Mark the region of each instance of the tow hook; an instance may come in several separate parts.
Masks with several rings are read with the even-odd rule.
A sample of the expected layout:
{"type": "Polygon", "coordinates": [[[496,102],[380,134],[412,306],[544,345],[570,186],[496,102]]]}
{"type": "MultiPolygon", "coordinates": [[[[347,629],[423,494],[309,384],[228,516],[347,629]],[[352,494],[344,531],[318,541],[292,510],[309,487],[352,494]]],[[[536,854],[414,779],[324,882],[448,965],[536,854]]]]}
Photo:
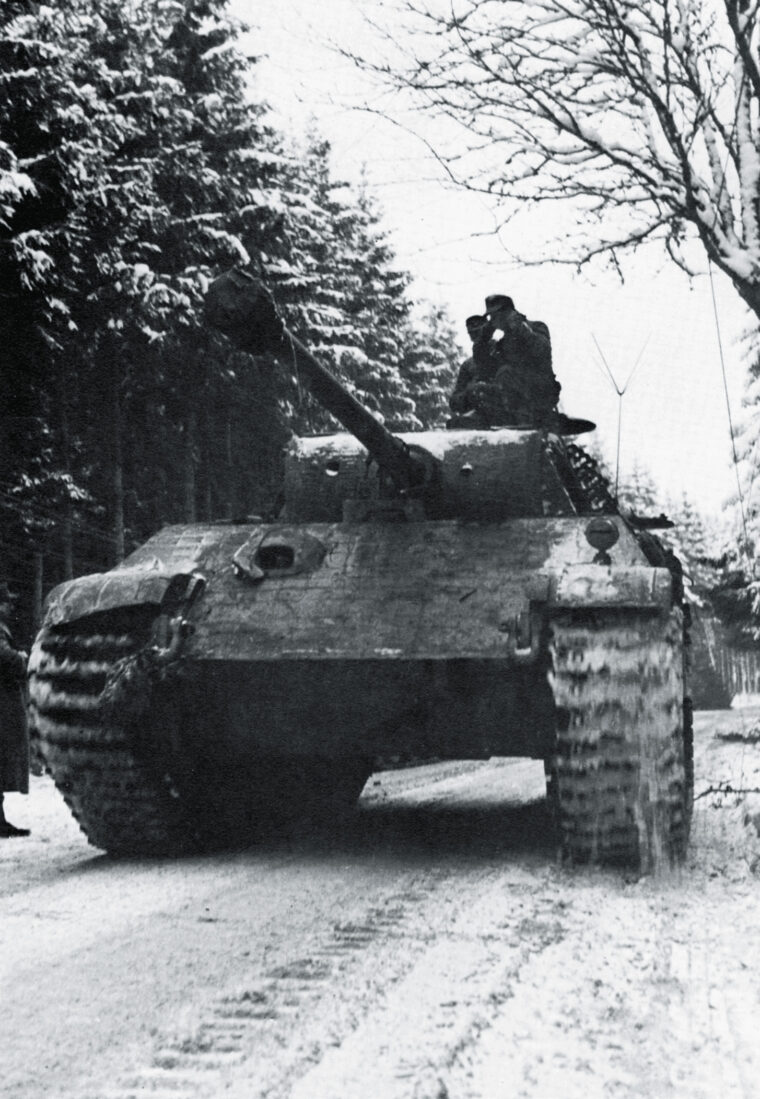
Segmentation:
{"type": "Polygon", "coordinates": [[[501,623],[498,629],[506,635],[506,647],[509,658],[514,663],[523,665],[535,662],[540,654],[541,636],[541,620],[539,616],[528,611],[522,611],[501,623]]]}
{"type": "Polygon", "coordinates": [[[167,663],[177,658],[181,650],[184,641],[193,631],[193,625],[179,614],[171,619],[165,618],[160,625],[159,631],[162,643],[153,647],[152,654],[154,661],[158,663],[167,663]]]}
{"type": "Polygon", "coordinates": [[[179,655],[185,640],[194,632],[194,626],[186,616],[205,588],[205,578],[199,572],[175,577],[163,600],[162,611],[156,621],[153,637],[154,643],[150,650],[151,657],[155,663],[164,664],[175,660],[179,655]]]}

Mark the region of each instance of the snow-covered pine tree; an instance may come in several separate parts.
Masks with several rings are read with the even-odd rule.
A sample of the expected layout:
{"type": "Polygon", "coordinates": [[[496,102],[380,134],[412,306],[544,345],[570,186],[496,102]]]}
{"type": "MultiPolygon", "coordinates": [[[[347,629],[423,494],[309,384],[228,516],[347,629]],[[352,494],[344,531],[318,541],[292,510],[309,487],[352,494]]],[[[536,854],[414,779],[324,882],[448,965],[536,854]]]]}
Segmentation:
{"type": "Polygon", "coordinates": [[[622,509],[630,511],[637,515],[648,517],[652,517],[667,513],[667,495],[661,491],[648,469],[636,463],[630,473],[620,481],[619,490],[619,502],[622,509]]]}
{"type": "MultiPolygon", "coordinates": [[[[350,322],[349,307],[356,293],[356,274],[348,262],[347,252],[353,217],[353,197],[347,184],[332,175],[329,144],[312,129],[302,141],[290,141],[286,146],[287,157],[282,171],[280,198],[282,214],[275,239],[263,258],[262,273],[273,290],[290,329],[329,370],[346,381],[339,363],[344,353],[360,354],[361,335],[350,322]]],[[[327,431],[336,425],[301,385],[294,368],[291,377],[291,424],[296,432],[327,431]]]]}
{"type": "Polygon", "coordinates": [[[208,276],[234,263],[257,262],[276,236],[280,213],[278,208],[283,164],[279,137],[266,122],[264,108],[250,100],[246,90],[249,63],[237,47],[239,27],[227,17],[225,0],[186,0],[173,8],[153,68],[171,100],[152,112],[147,136],[153,141],[152,181],[160,215],[149,243],[141,300],[144,327],[165,387],[173,425],[181,424],[181,439],[173,457],[179,459],[183,517],[230,515],[260,508],[279,475],[279,459],[285,432],[276,397],[282,390],[277,373],[263,369],[247,356],[232,355],[227,343],[203,329],[202,298],[208,276]]]}
{"type": "Polygon", "coordinates": [[[349,316],[352,324],[361,336],[361,355],[343,355],[340,366],[359,399],[382,417],[390,430],[408,430],[421,426],[403,371],[405,341],[412,305],[409,293],[411,277],[400,268],[388,234],[382,224],[382,212],[363,181],[357,195],[351,229],[348,257],[356,289],[355,296],[349,304],[349,316]]]}
{"type": "Polygon", "coordinates": [[[671,503],[670,516],[675,524],[673,530],[665,532],[665,539],[683,563],[685,590],[691,606],[690,624],[692,663],[692,695],[696,707],[713,709],[726,708],[730,705],[731,697],[728,685],[724,678],[724,654],[729,635],[715,613],[714,594],[721,582],[723,570],[718,563],[725,537],[725,531],[716,518],[704,515],[688,495],[684,492],[680,499],[671,503]]]}
{"type": "MultiPolygon", "coordinates": [[[[399,270],[380,211],[363,184],[357,191],[332,175],[330,144],[312,131],[303,144],[292,146],[288,185],[281,195],[284,209],[277,255],[265,257],[265,272],[272,282],[291,329],[363,404],[395,430],[419,426],[401,369],[412,302],[407,292],[412,278],[399,270]]],[[[293,423],[298,431],[328,430],[336,425],[300,391],[297,398],[300,410],[293,423]]]]}
{"type": "MultiPolygon", "coordinates": [[[[244,256],[243,235],[249,250],[264,247],[280,213],[268,205],[280,167],[278,141],[246,94],[248,62],[235,48],[236,27],[225,19],[223,3],[62,0],[56,7],[23,5],[15,16],[6,6],[0,26],[0,68],[7,94],[0,105],[0,177],[4,240],[0,281],[8,307],[2,313],[5,374],[19,400],[8,412],[19,429],[2,433],[18,463],[12,470],[3,462],[4,488],[18,485],[39,496],[40,455],[51,455],[69,495],[78,491],[70,467],[99,500],[108,501],[116,553],[163,521],[193,513],[196,506],[223,513],[250,507],[253,474],[262,482],[284,438],[272,374],[231,356],[226,343],[198,333],[205,276],[244,256]],[[184,502],[172,489],[185,472],[184,502]],[[25,449],[17,443],[21,427],[31,442],[25,449]],[[222,456],[208,442],[223,439],[222,456]],[[219,410],[224,422],[210,423],[219,410]]],[[[80,568],[105,563],[95,515],[78,519],[80,568]]]]}
{"type": "Polygon", "coordinates": [[[722,554],[725,541],[726,531],[714,516],[705,515],[685,491],[679,499],[671,502],[669,514],[675,525],[679,554],[690,577],[694,593],[703,601],[718,582],[720,570],[716,563],[722,554]]]}
{"type": "MultiPolygon", "coordinates": [[[[85,528],[78,507],[87,494],[72,471],[79,442],[72,422],[75,390],[72,350],[76,334],[71,299],[77,294],[74,256],[78,246],[75,206],[81,194],[99,174],[90,167],[115,136],[89,66],[89,41],[77,31],[83,5],[64,0],[55,6],[7,3],[0,14],[0,196],[0,292],[3,296],[0,331],[4,389],[0,454],[0,506],[5,557],[12,552],[21,588],[29,585],[28,561],[35,560],[37,590],[43,585],[42,560],[52,562],[58,575],[71,575],[73,530],[85,528]]],[[[34,617],[27,601],[25,616],[34,617]]]]}
{"type": "Polygon", "coordinates": [[[209,273],[248,257],[241,235],[258,247],[271,219],[265,197],[277,170],[276,138],[262,120],[262,108],[245,101],[246,60],[235,49],[236,27],[227,20],[220,2],[153,4],[137,0],[124,5],[105,0],[99,8],[106,34],[91,41],[91,52],[109,72],[108,105],[123,121],[126,137],[100,164],[100,191],[83,194],[77,208],[85,248],[79,285],[88,289],[84,322],[92,393],[100,393],[105,411],[92,425],[107,424],[110,453],[99,473],[114,484],[113,513],[119,551],[165,521],[250,509],[250,477],[235,458],[246,451],[261,474],[260,452],[271,443],[273,462],[283,440],[268,382],[250,361],[231,364],[229,347],[202,328],[202,298],[209,273]]]}
{"type": "Polygon", "coordinates": [[[728,631],[729,637],[740,647],[755,648],[760,637],[760,572],[758,568],[757,550],[760,540],[760,357],[756,350],[749,363],[749,377],[744,398],[744,408],[736,426],[735,440],[738,463],[738,479],[740,488],[727,503],[726,513],[727,529],[723,529],[720,544],[714,555],[721,563],[711,593],[711,599],[728,631]]]}
{"type": "Polygon", "coordinates": [[[457,337],[455,326],[444,307],[428,302],[419,302],[405,324],[401,372],[415,405],[415,415],[424,428],[443,427],[451,414],[448,399],[455,383],[460,364],[467,356],[457,337]]]}
{"type": "Polygon", "coordinates": [[[720,648],[726,643],[723,632],[714,615],[712,597],[720,570],[709,562],[720,553],[722,535],[716,523],[702,514],[686,493],[677,501],[670,499],[662,492],[646,469],[636,466],[628,479],[623,483],[620,494],[621,508],[631,510],[635,515],[652,517],[663,514],[673,523],[672,527],[654,532],[658,540],[675,555],[681,565],[684,594],[690,625],[692,671],[690,681],[692,699],[696,708],[721,708],[730,705],[729,691],[721,676],[720,648]]]}
{"type": "Polygon", "coordinates": [[[738,490],[727,504],[733,527],[732,536],[725,548],[725,569],[721,584],[727,601],[726,609],[735,623],[737,632],[746,640],[760,640],[760,567],[758,563],[758,548],[760,544],[760,332],[753,325],[746,336],[745,356],[748,372],[741,412],[735,423],[735,449],[738,466],[738,490]]]}

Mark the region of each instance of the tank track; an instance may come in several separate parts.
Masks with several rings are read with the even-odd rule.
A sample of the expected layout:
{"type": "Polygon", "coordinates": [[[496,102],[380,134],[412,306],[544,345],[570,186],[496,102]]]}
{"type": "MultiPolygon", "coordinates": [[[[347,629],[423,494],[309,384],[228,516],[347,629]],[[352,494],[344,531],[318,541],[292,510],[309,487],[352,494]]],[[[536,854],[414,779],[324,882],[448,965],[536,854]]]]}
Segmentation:
{"type": "Polygon", "coordinates": [[[553,802],[564,853],[571,861],[634,866],[646,871],[682,859],[689,837],[693,774],[691,755],[690,707],[684,695],[683,613],[676,607],[667,619],[632,611],[570,612],[553,617],[550,679],[558,715],[555,755],[550,764],[548,790],[553,802]]]}
{"type": "Polygon", "coordinates": [[[113,677],[129,661],[134,660],[149,640],[149,627],[144,615],[106,621],[84,620],[75,627],[42,630],[30,657],[30,715],[33,734],[38,738],[40,753],[60,792],[91,844],[114,854],[177,854],[197,847],[184,803],[162,763],[156,740],[148,736],[159,731],[147,727],[147,705],[141,720],[124,708],[121,714],[103,702],[113,677]]]}

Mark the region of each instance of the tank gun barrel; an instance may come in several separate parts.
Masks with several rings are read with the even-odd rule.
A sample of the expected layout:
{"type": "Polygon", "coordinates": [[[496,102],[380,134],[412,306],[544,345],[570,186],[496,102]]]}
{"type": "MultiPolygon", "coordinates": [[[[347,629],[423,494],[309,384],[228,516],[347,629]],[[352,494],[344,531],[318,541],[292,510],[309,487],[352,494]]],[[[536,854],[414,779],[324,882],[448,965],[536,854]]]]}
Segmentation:
{"type": "Polygon", "coordinates": [[[216,278],[209,287],[205,303],[205,315],[208,323],[229,337],[239,349],[255,355],[270,353],[287,366],[294,366],[316,400],[365,446],[372,457],[402,492],[426,481],[429,474],[428,465],[420,454],[413,452],[404,442],[389,431],[347,390],[285,326],[266,287],[244,271],[233,269],[216,278]]]}

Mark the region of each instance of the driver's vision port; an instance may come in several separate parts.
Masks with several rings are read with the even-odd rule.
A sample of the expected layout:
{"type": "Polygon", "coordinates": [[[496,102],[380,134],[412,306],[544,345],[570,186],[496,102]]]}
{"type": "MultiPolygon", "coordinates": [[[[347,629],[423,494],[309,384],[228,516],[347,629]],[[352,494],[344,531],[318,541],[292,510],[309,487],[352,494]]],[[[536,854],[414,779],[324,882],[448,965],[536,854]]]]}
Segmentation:
{"type": "Polygon", "coordinates": [[[256,564],[263,570],[279,570],[292,568],[295,560],[295,552],[292,546],[285,544],[269,544],[259,548],[255,557],[256,564]]]}

